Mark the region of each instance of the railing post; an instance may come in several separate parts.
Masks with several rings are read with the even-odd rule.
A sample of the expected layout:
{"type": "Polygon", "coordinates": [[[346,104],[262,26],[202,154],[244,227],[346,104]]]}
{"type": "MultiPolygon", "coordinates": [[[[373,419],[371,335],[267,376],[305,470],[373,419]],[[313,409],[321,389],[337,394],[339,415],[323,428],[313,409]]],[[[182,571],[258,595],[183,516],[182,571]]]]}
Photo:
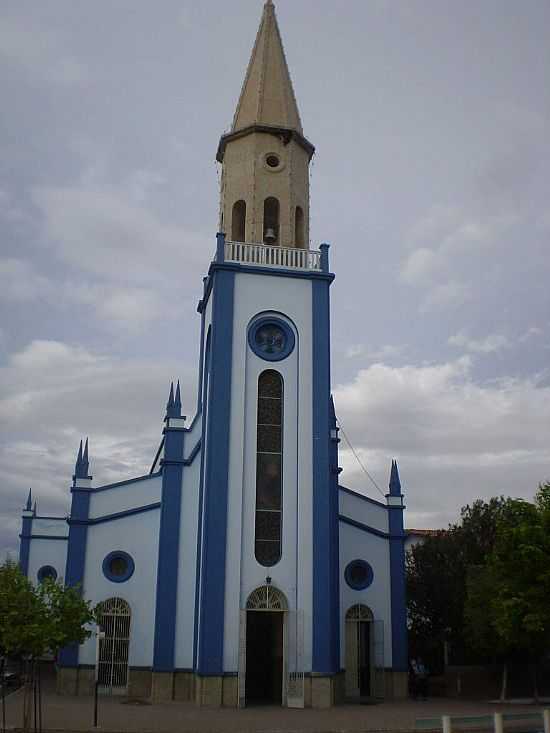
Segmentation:
{"type": "Polygon", "coordinates": [[[223,263],[225,259],[225,233],[221,232],[216,235],[217,242],[216,261],[219,263],[223,263]]]}
{"type": "Polygon", "coordinates": [[[442,718],[442,727],[443,733],[452,733],[451,718],[449,715],[443,715],[442,718]]]}
{"type": "Polygon", "coordinates": [[[494,733],[503,733],[503,714],[499,712],[495,712],[494,715],[494,733]]]}
{"type": "Polygon", "coordinates": [[[320,261],[321,271],[328,273],[329,271],[329,262],[328,255],[329,245],[326,243],[322,243],[320,246],[320,261]]]}
{"type": "Polygon", "coordinates": [[[550,733],[550,709],[545,709],[544,708],[543,713],[544,733],[550,733]]]}

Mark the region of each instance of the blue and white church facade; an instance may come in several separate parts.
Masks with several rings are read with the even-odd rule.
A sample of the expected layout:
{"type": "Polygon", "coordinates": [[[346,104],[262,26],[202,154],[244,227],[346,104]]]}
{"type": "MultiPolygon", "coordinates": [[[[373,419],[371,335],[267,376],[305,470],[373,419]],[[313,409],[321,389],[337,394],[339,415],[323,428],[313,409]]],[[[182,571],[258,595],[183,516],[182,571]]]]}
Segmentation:
{"type": "Polygon", "coordinates": [[[338,428],[331,393],[330,352],[330,289],[335,276],[330,272],[328,244],[309,249],[309,165],[314,149],[303,133],[272,2],[267,0],[231,131],[221,138],[217,156],[222,168],[219,234],[198,305],[200,320],[199,386],[196,413],[190,422],[183,416],[179,384],[170,388],[160,447],[149,474],[102,486],[93,485],[87,441],[80,447],[70,490],[72,499],[69,517],[38,516],[30,495],[22,516],[20,567],[35,583],[50,575],[80,586],[85,597],[101,607],[101,624],[84,644],[64,649],[59,658],[58,689],[67,694],[91,694],[95,678],[111,691],[161,700],[193,700],[200,705],[242,706],[255,701],[292,706],[327,707],[348,698],[404,697],[408,693],[404,562],[403,497],[396,463],[392,461],[389,491],[384,504],[339,485],[338,428]]]}

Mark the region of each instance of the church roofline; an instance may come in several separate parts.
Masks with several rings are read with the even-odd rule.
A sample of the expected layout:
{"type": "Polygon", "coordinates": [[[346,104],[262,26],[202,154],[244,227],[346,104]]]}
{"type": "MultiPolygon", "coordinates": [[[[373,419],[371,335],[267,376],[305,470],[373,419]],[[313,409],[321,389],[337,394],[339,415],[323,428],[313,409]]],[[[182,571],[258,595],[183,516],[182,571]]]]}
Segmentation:
{"type": "Polygon", "coordinates": [[[228,143],[253,133],[262,133],[274,135],[282,140],[285,145],[293,139],[306,151],[310,161],[315,152],[315,147],[301,133],[294,129],[274,125],[262,124],[256,123],[221,136],[216,155],[216,159],[219,163],[223,162],[226,147],[228,143]]]}

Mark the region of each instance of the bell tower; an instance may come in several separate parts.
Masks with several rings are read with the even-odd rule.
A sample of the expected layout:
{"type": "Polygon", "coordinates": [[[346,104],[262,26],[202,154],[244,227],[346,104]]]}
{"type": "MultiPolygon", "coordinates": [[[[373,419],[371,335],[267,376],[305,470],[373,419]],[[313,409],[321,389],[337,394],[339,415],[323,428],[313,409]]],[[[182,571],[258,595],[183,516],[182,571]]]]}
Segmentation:
{"type": "Polygon", "coordinates": [[[261,20],[230,132],[221,137],[216,158],[222,165],[220,215],[220,229],[230,241],[309,249],[309,163],[314,152],[314,146],[304,137],[300,117],[284,52],[273,3],[268,0],[264,6],[261,20]]]}

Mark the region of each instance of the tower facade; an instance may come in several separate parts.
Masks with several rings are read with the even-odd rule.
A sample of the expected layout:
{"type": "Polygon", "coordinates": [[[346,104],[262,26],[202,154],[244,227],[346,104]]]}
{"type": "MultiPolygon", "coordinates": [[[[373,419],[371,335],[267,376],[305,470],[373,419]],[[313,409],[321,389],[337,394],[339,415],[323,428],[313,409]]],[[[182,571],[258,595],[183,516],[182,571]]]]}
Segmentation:
{"type": "Polygon", "coordinates": [[[216,158],[222,164],[220,226],[228,240],[303,248],[309,248],[309,163],[314,152],[314,146],[304,137],[299,113],[286,60],[273,4],[266,2],[230,132],[221,138],[216,158]]]}

